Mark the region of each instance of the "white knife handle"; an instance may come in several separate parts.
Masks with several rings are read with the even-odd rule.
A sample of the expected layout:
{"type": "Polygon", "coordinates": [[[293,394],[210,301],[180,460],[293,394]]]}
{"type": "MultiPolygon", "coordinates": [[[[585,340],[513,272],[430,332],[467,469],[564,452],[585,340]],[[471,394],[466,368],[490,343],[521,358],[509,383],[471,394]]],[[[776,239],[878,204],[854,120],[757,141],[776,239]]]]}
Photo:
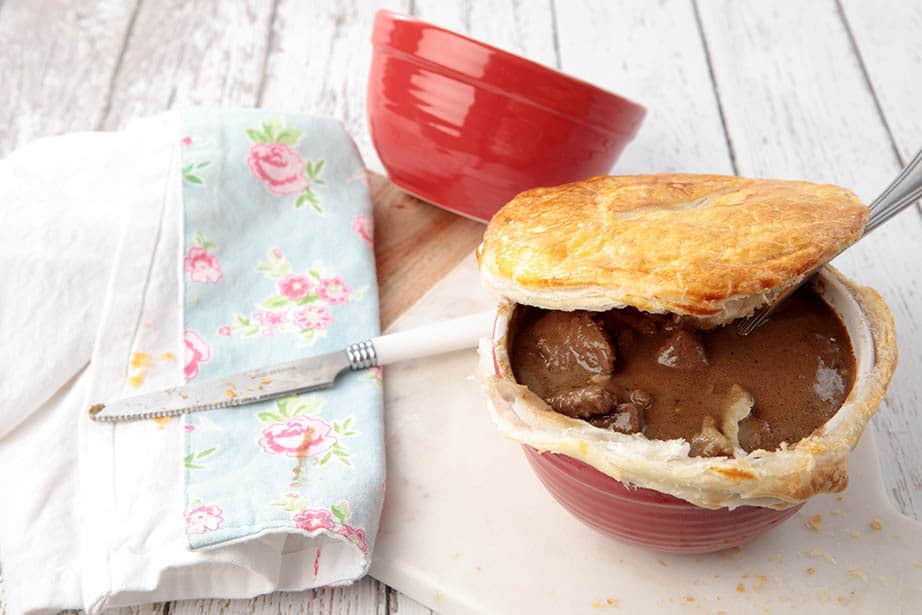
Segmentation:
{"type": "Polygon", "coordinates": [[[481,338],[491,336],[495,312],[489,311],[391,334],[376,337],[371,339],[379,366],[407,360],[476,347],[481,338]]]}

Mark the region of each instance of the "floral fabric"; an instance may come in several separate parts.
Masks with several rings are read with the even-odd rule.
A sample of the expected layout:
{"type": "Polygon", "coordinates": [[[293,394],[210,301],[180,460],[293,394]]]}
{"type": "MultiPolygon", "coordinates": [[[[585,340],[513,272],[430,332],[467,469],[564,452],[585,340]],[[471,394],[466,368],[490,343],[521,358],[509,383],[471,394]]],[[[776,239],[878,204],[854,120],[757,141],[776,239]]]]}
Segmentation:
{"type": "MultiPolygon", "coordinates": [[[[180,142],[184,214],[182,255],[184,372],[186,380],[207,380],[253,368],[345,348],[346,344],[379,334],[370,198],[365,171],[352,142],[337,123],[327,119],[255,111],[215,114],[200,111],[184,114],[184,135],[180,142]]],[[[345,544],[368,564],[383,500],[384,464],[381,375],[378,371],[342,375],[332,390],[228,409],[183,416],[186,507],[183,513],[190,547],[195,549],[244,539],[269,532],[301,533],[315,550],[314,575],[325,565],[324,548],[332,544],[331,559],[339,557],[345,544]]]]}

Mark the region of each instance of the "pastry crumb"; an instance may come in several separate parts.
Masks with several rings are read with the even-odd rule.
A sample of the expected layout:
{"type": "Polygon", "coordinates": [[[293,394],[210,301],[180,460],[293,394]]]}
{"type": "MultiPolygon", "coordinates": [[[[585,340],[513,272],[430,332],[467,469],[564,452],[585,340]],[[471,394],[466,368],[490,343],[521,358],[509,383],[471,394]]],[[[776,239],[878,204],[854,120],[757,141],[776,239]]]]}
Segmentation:
{"type": "Polygon", "coordinates": [[[226,391],[226,396],[229,398],[233,398],[237,397],[237,395],[232,389],[228,388],[226,391]]]}
{"type": "Polygon", "coordinates": [[[833,515],[840,516],[844,514],[843,510],[839,508],[836,508],[831,511],[832,516],[833,515]]]}
{"type": "Polygon", "coordinates": [[[859,538],[860,538],[861,534],[859,531],[851,531],[850,533],[851,537],[856,539],[859,538]]]}
{"type": "Polygon", "coordinates": [[[811,567],[806,569],[806,574],[809,576],[815,574],[816,570],[813,568],[811,567]]]}
{"type": "Polygon", "coordinates": [[[736,586],[736,591],[740,593],[744,593],[746,591],[745,587],[743,583],[738,583],[737,588],[736,586]]]}
{"type": "Polygon", "coordinates": [[[174,359],[175,355],[171,352],[167,351],[160,354],[159,358],[164,361],[170,361],[174,359]]]}
{"type": "Polygon", "coordinates": [[[667,567],[668,566],[667,562],[662,559],[658,559],[657,561],[659,565],[663,567],[667,567]]]}
{"type": "Polygon", "coordinates": [[[848,570],[848,574],[855,577],[859,578],[866,583],[868,582],[868,577],[864,570],[860,568],[854,568],[848,570]]]}
{"type": "Polygon", "coordinates": [[[835,558],[829,553],[821,549],[815,548],[805,553],[809,556],[813,558],[821,558],[825,560],[833,565],[837,565],[835,558]]]}
{"type": "Polygon", "coordinates": [[[837,495],[839,496],[836,496],[837,501],[842,502],[844,501],[845,497],[841,495],[837,495]]]}
{"type": "Polygon", "coordinates": [[[695,601],[695,599],[694,597],[690,595],[686,595],[685,597],[685,601],[690,603],[695,601]]]}
{"type": "Polygon", "coordinates": [[[612,598],[608,598],[607,600],[606,598],[606,603],[610,606],[618,607],[618,603],[616,599],[612,598]]]}
{"type": "Polygon", "coordinates": [[[266,385],[271,383],[272,382],[272,378],[267,376],[265,376],[260,379],[260,384],[266,385]]]}
{"type": "Polygon", "coordinates": [[[821,514],[816,514],[809,518],[808,526],[816,530],[820,530],[822,527],[823,518],[821,514]]]}
{"type": "Polygon", "coordinates": [[[882,525],[879,520],[873,518],[869,524],[869,527],[873,530],[874,530],[878,531],[882,529],[882,525]]]}

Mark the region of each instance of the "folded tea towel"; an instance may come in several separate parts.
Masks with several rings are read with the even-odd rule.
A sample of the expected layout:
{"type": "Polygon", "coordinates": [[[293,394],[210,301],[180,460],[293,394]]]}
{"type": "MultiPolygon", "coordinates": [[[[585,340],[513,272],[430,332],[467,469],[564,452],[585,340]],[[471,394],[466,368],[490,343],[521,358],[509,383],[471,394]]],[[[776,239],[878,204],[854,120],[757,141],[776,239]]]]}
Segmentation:
{"type": "MultiPolygon", "coordinates": [[[[279,589],[298,589],[350,582],[367,572],[383,496],[384,469],[380,373],[350,374],[334,390],[246,407],[149,422],[103,425],[89,422],[84,411],[88,403],[174,385],[185,379],[207,379],[251,367],[335,349],[377,333],[377,300],[370,232],[370,204],[363,167],[348,137],[334,121],[291,114],[239,111],[162,116],[138,122],[123,133],[125,166],[114,177],[89,164],[83,170],[89,181],[122,184],[118,206],[125,220],[118,247],[100,241],[114,265],[105,294],[96,287],[74,298],[101,320],[90,365],[40,408],[41,394],[18,413],[21,424],[0,441],[0,486],[14,495],[14,514],[0,518],[0,552],[10,613],[83,606],[90,611],[134,603],[197,597],[247,597],[279,589]],[[54,442],[53,451],[41,453],[39,442],[54,442]]],[[[62,337],[68,347],[85,348],[86,336],[47,327],[32,336],[62,337]]],[[[65,252],[56,264],[68,274],[65,252]]],[[[28,288],[23,301],[35,301],[28,288]]]]}

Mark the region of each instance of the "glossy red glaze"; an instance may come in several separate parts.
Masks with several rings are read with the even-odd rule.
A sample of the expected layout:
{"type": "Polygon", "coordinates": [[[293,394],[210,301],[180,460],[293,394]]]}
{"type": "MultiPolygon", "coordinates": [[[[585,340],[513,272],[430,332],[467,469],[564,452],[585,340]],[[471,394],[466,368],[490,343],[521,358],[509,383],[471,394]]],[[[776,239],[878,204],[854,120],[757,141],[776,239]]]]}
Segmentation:
{"type": "Polygon", "coordinates": [[[629,543],[661,551],[683,553],[707,553],[741,545],[757,537],[795,514],[802,505],[780,511],[767,508],[744,506],[731,510],[726,508],[713,510],[702,508],[670,495],[644,488],[630,488],[590,466],[569,456],[553,453],[540,453],[528,446],[523,446],[527,458],[540,480],[557,501],[584,523],[604,533],[629,543]]]}
{"type": "Polygon", "coordinates": [[[607,172],[639,128],[646,110],[639,105],[559,72],[450,31],[389,11],[378,11],[373,29],[373,54],[367,90],[367,108],[370,131],[375,148],[392,181],[417,196],[467,216],[487,220],[518,192],[537,186],[552,186],[607,172]]]}

